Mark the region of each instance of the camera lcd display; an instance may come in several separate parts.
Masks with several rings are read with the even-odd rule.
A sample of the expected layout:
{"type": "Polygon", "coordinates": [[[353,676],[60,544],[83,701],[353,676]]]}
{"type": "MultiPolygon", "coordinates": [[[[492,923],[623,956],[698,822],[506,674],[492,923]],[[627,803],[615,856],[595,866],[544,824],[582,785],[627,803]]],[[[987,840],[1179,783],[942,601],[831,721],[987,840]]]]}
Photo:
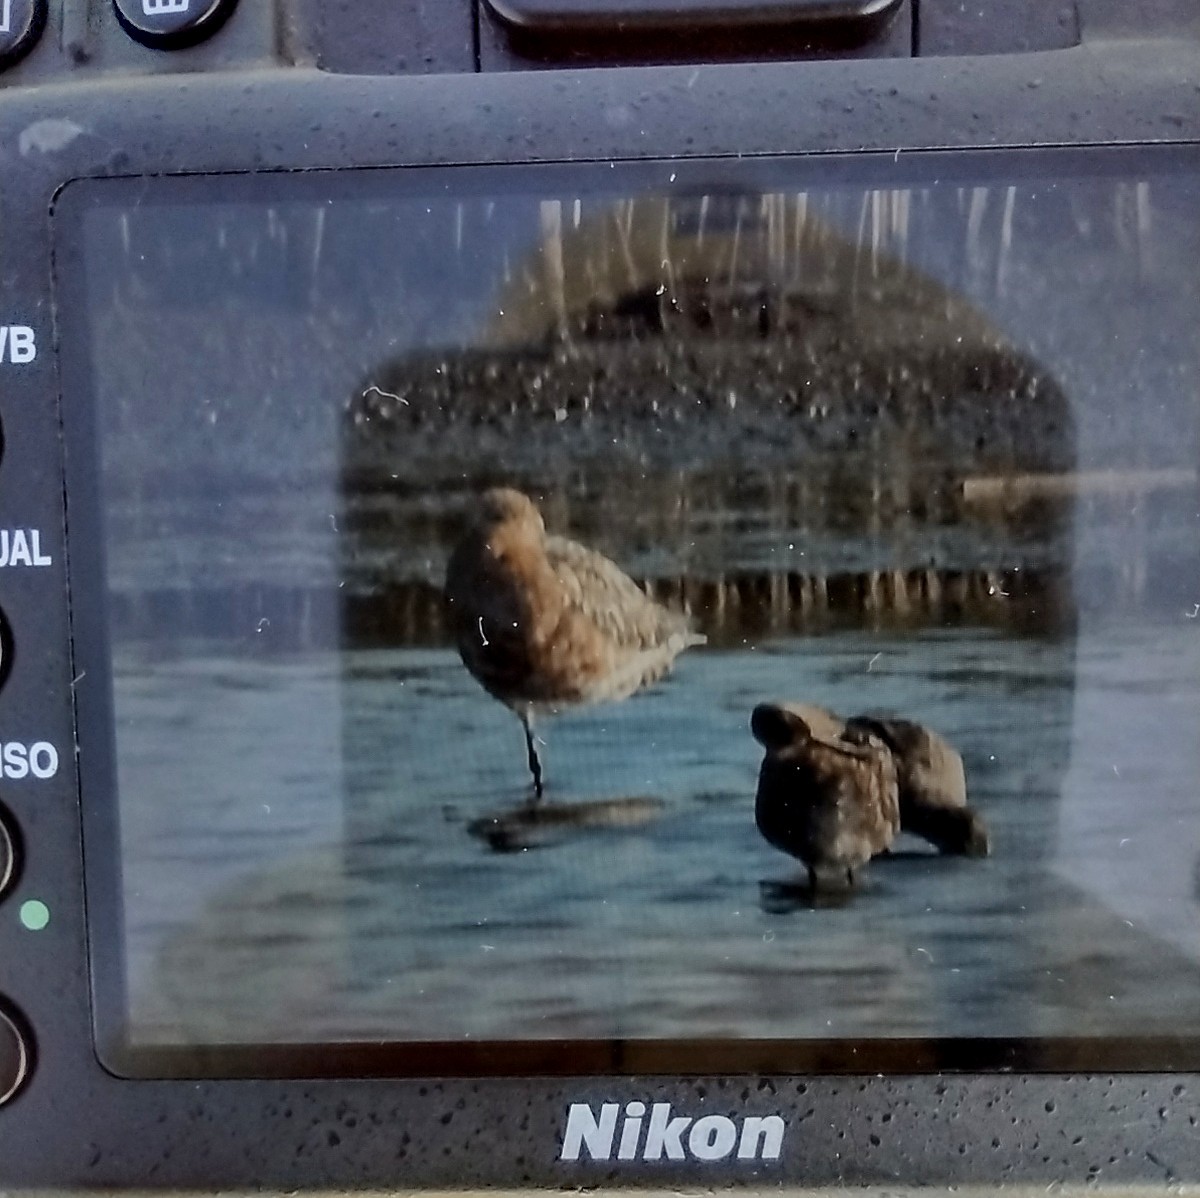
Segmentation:
{"type": "Polygon", "coordinates": [[[94,949],[100,1052],[127,1073],[502,1073],[883,1070],[998,1064],[1164,1067],[1200,1063],[1200,802],[1200,451],[1200,175],[1162,158],[1113,152],[1102,170],[1070,154],[878,160],[473,169],[77,185],[60,233],[84,266],[83,302],[63,319],[69,468],[91,484],[71,489],[72,582],[80,681],[88,882],[94,949]]]}

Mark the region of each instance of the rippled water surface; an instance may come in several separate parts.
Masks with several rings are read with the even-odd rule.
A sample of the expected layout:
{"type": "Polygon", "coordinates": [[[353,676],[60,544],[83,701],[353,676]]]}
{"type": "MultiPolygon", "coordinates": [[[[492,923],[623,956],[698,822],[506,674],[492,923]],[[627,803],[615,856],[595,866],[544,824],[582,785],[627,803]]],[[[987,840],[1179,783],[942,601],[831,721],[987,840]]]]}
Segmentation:
{"type": "Polygon", "coordinates": [[[174,657],[129,652],[116,663],[134,1041],[159,1043],[378,1038],[1017,1036],[1200,1031],[1196,864],[1199,841],[1200,627],[1184,614],[1156,625],[1112,621],[1082,630],[1075,642],[964,630],[903,635],[859,632],[688,652],[666,683],[621,705],[572,713],[544,723],[548,799],[562,803],[644,795],[664,800],[660,819],[619,830],[558,828],[525,852],[496,853],[468,830],[473,818],[519,806],[527,790],[518,722],[478,688],[450,649],[376,650],[268,661],[205,656],[203,644],[174,657]],[[757,836],[751,809],[760,750],[746,729],[750,707],[764,697],[808,698],[844,712],[888,707],[931,722],[963,750],[973,801],[992,825],[994,855],[986,861],[938,858],[915,840],[873,864],[865,889],[846,904],[813,908],[786,887],[801,871],[757,836]]]}

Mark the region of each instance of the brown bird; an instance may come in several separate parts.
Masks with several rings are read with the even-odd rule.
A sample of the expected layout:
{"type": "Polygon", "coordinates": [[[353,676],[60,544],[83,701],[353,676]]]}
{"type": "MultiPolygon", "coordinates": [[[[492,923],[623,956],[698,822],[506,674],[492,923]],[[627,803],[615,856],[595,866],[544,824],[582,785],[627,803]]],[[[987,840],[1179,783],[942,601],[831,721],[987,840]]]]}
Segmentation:
{"type": "Polygon", "coordinates": [[[846,722],[848,727],[861,729],[882,741],[892,753],[897,767],[901,825],[902,830],[920,836],[934,845],[943,853],[982,857],[990,853],[990,839],[986,824],[981,816],[967,805],[965,769],[961,755],[937,732],[913,721],[873,715],[859,715],[846,722]]]}
{"type": "Polygon", "coordinates": [[[755,813],[758,830],[771,845],[799,859],[806,865],[812,890],[853,885],[859,868],[875,855],[889,848],[900,827],[897,774],[891,753],[877,737],[862,729],[847,729],[837,717],[821,709],[801,705],[760,703],[752,713],[751,730],[767,751],[759,775],[755,813]]]}
{"type": "Polygon", "coordinates": [[[487,490],[472,516],[469,528],[453,552],[448,565],[445,592],[459,651],[465,666],[488,693],[515,712],[522,723],[536,800],[543,795],[542,771],[533,734],[534,716],[571,706],[624,699],[663,676],[681,650],[705,642],[683,615],[655,603],[609,559],[571,540],[547,534],[539,510],[527,496],[510,488],[487,490]]]}

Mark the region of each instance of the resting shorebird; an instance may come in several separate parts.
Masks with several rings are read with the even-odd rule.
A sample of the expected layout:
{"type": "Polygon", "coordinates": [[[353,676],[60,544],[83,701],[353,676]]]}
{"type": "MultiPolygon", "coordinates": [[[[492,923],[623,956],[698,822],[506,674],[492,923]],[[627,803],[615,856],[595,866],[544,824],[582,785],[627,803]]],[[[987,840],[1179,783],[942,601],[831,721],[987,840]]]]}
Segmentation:
{"type": "Polygon", "coordinates": [[[515,712],[522,723],[536,800],[543,796],[542,772],[533,734],[534,715],[576,705],[624,699],[664,675],[679,652],[706,639],[691,629],[685,617],[654,602],[608,558],[568,539],[547,534],[539,510],[529,498],[516,490],[502,488],[486,491],[448,565],[445,592],[459,651],[465,666],[488,693],[515,712]]]}
{"type": "Polygon", "coordinates": [[[849,729],[832,713],[802,705],[761,704],[754,709],[751,720],[752,733],[766,749],[757,787],[755,818],[760,832],[772,846],[800,859],[807,868],[812,892],[829,887],[843,888],[856,882],[856,871],[873,856],[889,848],[900,827],[897,772],[891,753],[877,737],[862,729],[849,729]]]}
{"type": "Polygon", "coordinates": [[[846,722],[848,727],[861,729],[879,738],[892,753],[898,773],[901,828],[930,842],[943,853],[982,857],[989,855],[990,843],[987,825],[979,814],[967,806],[965,770],[961,756],[942,736],[925,726],[908,720],[874,715],[859,715],[846,722]]]}

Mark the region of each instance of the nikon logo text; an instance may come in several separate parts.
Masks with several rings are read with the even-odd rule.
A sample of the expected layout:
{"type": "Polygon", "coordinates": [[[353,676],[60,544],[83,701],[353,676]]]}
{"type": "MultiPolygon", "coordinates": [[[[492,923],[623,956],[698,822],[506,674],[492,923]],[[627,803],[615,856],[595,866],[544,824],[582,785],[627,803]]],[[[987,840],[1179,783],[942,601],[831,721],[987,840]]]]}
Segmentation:
{"type": "Polygon", "coordinates": [[[598,1117],[589,1104],[573,1103],[569,1107],[560,1160],[577,1161],[584,1152],[591,1160],[648,1161],[690,1159],[713,1163],[733,1156],[739,1161],[778,1160],[786,1127],[781,1115],[748,1116],[738,1121],[722,1115],[691,1116],[673,1115],[670,1103],[654,1103],[648,1110],[644,1102],[632,1101],[625,1105],[623,1113],[619,1103],[602,1103],[598,1117]]]}

